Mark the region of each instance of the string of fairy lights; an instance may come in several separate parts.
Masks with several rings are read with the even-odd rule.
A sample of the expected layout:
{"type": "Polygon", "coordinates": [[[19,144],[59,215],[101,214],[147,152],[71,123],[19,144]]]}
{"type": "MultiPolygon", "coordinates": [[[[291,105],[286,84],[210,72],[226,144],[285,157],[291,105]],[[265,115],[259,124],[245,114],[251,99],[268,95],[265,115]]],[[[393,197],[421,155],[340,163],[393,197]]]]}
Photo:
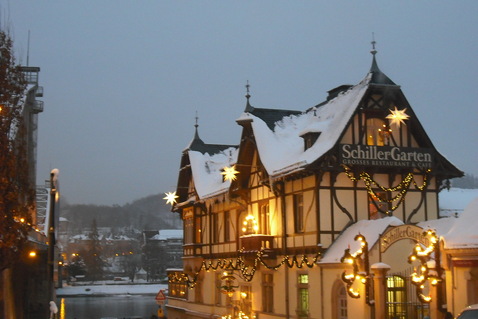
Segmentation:
{"type": "Polygon", "coordinates": [[[354,282],[357,280],[365,285],[366,302],[370,305],[370,290],[369,281],[370,277],[368,261],[368,243],[363,235],[359,234],[355,236],[354,240],[360,242],[360,248],[356,252],[352,253],[350,252],[350,248],[345,249],[344,254],[340,261],[344,263],[352,265],[352,273],[348,274],[346,270],[342,273],[342,279],[345,284],[346,282],[347,289],[347,293],[350,297],[355,299],[360,298],[360,293],[353,288],[354,282]],[[361,258],[364,254],[364,262],[363,271],[360,271],[361,258]]]}
{"type": "Polygon", "coordinates": [[[418,242],[413,251],[409,257],[407,262],[412,263],[417,260],[420,262],[419,271],[416,268],[411,275],[411,281],[416,287],[417,297],[423,302],[428,304],[431,300],[431,296],[426,294],[425,295],[426,283],[428,282],[433,286],[435,286],[441,282],[441,278],[437,275],[437,270],[440,269],[438,254],[439,250],[438,244],[439,240],[434,230],[428,230],[422,233],[430,239],[430,243],[427,247],[423,247],[418,242]],[[435,262],[434,266],[435,270],[430,270],[429,264],[433,257],[435,262]]]}
{"type": "Polygon", "coordinates": [[[351,169],[346,165],[342,165],[345,171],[346,176],[352,181],[355,182],[362,180],[368,193],[374,198],[378,199],[380,202],[393,204],[394,202],[399,201],[391,207],[387,213],[390,214],[398,208],[405,199],[406,195],[409,190],[411,185],[413,184],[415,188],[421,191],[426,189],[428,185],[428,180],[431,169],[427,169],[423,177],[423,183],[420,185],[416,182],[413,173],[408,173],[401,182],[399,182],[396,186],[390,187],[384,187],[371,177],[373,176],[366,172],[361,172],[357,178],[353,173],[351,169]],[[378,189],[389,194],[391,195],[383,199],[383,195],[379,194],[375,189],[378,189]],[[393,196],[391,196],[395,192],[399,192],[393,196]]]}
{"type": "MultiPolygon", "coordinates": [[[[420,261],[419,271],[415,268],[410,277],[412,282],[416,287],[417,297],[424,303],[429,303],[432,299],[430,293],[426,294],[427,282],[432,286],[437,286],[442,280],[440,274],[439,244],[439,239],[434,230],[429,229],[422,234],[429,239],[429,245],[424,247],[418,242],[413,251],[408,258],[408,262],[412,263],[416,261],[420,261]]],[[[371,277],[369,268],[368,251],[368,244],[364,236],[359,233],[353,240],[360,242],[360,248],[352,254],[349,248],[345,249],[344,254],[340,261],[352,266],[352,272],[348,274],[346,269],[342,274],[342,281],[347,285],[347,293],[350,297],[355,299],[360,298],[360,293],[353,288],[356,281],[360,282],[365,285],[366,303],[372,305],[370,298],[370,281],[371,277]]]]}
{"type": "Polygon", "coordinates": [[[271,266],[266,262],[264,257],[265,253],[264,248],[258,251],[253,263],[248,265],[242,256],[243,250],[239,250],[239,256],[235,259],[219,259],[215,261],[211,260],[207,261],[203,260],[200,268],[191,276],[184,273],[173,273],[168,275],[169,283],[184,283],[191,289],[195,287],[201,271],[215,271],[219,269],[225,270],[238,271],[241,278],[247,282],[251,282],[260,264],[270,270],[277,270],[282,266],[302,268],[305,267],[312,268],[316,263],[322,254],[319,252],[312,257],[309,257],[303,254],[299,259],[296,255],[290,256],[288,255],[284,256],[278,264],[271,266]]]}

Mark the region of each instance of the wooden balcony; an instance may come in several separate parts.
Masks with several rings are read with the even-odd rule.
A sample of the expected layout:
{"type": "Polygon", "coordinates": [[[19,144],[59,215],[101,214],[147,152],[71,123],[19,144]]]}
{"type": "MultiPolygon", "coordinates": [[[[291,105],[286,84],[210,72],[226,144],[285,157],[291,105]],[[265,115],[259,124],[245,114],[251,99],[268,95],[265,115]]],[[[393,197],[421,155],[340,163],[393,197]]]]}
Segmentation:
{"type": "Polygon", "coordinates": [[[274,258],[276,254],[273,254],[274,250],[274,238],[272,235],[256,234],[240,236],[240,246],[242,249],[242,253],[246,255],[256,255],[259,250],[263,249],[265,253],[264,257],[274,258]]]}

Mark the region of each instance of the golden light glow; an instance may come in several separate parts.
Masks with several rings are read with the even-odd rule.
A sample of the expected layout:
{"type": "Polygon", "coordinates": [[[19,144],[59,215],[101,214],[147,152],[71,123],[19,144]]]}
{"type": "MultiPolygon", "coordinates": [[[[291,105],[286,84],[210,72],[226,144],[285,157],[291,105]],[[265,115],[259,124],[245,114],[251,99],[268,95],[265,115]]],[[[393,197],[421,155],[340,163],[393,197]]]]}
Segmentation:
{"type": "Polygon", "coordinates": [[[432,254],[438,249],[438,245],[439,239],[434,230],[429,229],[422,234],[430,239],[430,243],[427,247],[423,247],[419,244],[417,244],[411,254],[408,258],[408,262],[411,263],[418,260],[420,263],[419,272],[418,274],[416,268],[411,275],[412,282],[417,288],[417,295],[421,301],[427,303],[431,301],[431,297],[424,294],[422,290],[425,290],[426,284],[428,281],[432,286],[436,286],[441,280],[440,278],[432,275],[430,275],[430,270],[428,264],[428,262],[432,260],[432,254]]]}
{"type": "Polygon", "coordinates": [[[167,192],[169,193],[165,193],[166,197],[162,198],[166,200],[166,204],[170,204],[173,205],[177,202],[176,200],[179,196],[176,195],[176,192],[167,192]]]}
{"type": "Polygon", "coordinates": [[[250,214],[246,216],[244,222],[243,220],[243,225],[242,229],[243,233],[247,235],[257,233],[259,229],[258,223],[257,222],[255,218],[252,214],[250,214]]]}
{"type": "Polygon", "coordinates": [[[390,110],[391,114],[390,114],[385,118],[389,119],[391,124],[395,124],[398,128],[400,125],[401,124],[405,124],[404,120],[408,120],[409,117],[410,116],[405,113],[407,109],[408,108],[406,108],[402,110],[398,110],[395,106],[395,110],[390,110]]]}
{"type": "Polygon", "coordinates": [[[224,176],[224,180],[227,181],[233,181],[237,179],[237,176],[236,176],[239,172],[235,169],[235,165],[231,166],[233,167],[224,167],[222,172],[220,173],[224,176]]]}
{"type": "Polygon", "coordinates": [[[37,256],[37,255],[36,251],[30,251],[29,253],[29,257],[33,258],[37,256]]]}

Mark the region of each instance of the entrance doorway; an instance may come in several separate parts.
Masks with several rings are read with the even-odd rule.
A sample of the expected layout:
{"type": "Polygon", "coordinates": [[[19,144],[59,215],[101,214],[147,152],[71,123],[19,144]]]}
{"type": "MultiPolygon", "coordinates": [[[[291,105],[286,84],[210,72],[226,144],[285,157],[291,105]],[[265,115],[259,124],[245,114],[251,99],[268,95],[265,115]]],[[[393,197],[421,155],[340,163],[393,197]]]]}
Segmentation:
{"type": "Polygon", "coordinates": [[[425,303],[420,302],[416,294],[416,287],[411,282],[410,276],[413,270],[413,268],[400,273],[389,274],[387,277],[387,300],[386,304],[387,314],[387,319],[424,319],[429,317],[429,305],[425,303]]]}

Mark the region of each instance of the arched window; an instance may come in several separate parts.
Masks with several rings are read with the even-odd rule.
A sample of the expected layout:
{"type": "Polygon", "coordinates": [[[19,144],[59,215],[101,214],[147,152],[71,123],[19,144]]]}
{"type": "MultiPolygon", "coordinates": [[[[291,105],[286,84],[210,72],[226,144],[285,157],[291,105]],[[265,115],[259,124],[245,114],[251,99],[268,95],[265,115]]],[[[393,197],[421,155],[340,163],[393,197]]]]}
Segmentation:
{"type": "Polygon", "coordinates": [[[347,302],[347,294],[346,289],[342,281],[336,281],[333,287],[332,292],[332,317],[335,319],[348,319],[347,302]]]}

